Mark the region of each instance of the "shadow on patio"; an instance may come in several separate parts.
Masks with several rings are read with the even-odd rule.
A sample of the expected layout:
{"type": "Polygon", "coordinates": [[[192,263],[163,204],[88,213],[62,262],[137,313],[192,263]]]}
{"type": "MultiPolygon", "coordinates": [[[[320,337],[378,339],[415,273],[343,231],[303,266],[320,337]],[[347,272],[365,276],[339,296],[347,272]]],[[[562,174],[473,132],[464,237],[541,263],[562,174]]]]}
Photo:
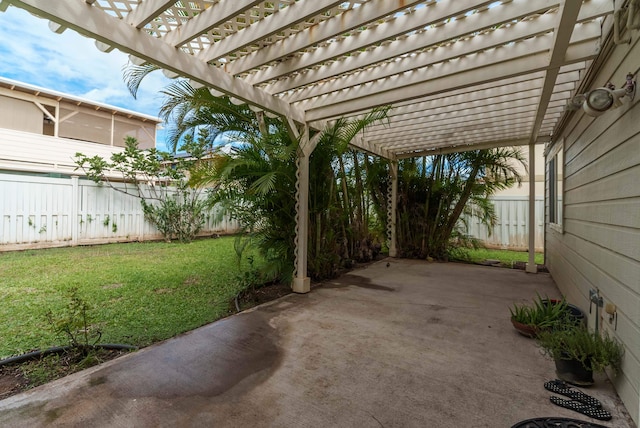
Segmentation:
{"type": "Polygon", "coordinates": [[[555,377],[553,363],[542,356],[533,341],[517,334],[510,325],[508,308],[516,301],[528,301],[537,293],[557,298],[559,292],[547,274],[530,275],[520,271],[469,265],[388,259],[354,271],[316,288],[308,295],[291,295],[242,314],[236,315],[151,347],[0,402],[0,426],[248,426],[327,427],[332,426],[385,427],[509,427],[524,419],[546,416],[575,418],[620,428],[633,426],[608,380],[600,377],[588,393],[598,398],[613,415],[611,422],[600,422],[551,404],[542,383],[555,377]]]}

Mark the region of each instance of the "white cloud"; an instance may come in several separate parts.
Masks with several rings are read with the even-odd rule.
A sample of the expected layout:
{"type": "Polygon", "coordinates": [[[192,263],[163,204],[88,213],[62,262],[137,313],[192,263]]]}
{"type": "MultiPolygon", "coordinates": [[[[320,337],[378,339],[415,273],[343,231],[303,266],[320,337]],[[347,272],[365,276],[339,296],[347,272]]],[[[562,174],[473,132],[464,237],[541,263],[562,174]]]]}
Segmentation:
{"type": "Polygon", "coordinates": [[[155,116],[158,114],[162,99],[158,93],[169,81],[159,73],[153,73],[144,80],[137,95],[137,100],[130,95],[122,77],[122,68],[127,62],[127,55],[115,50],[107,54],[98,50],[93,40],[84,37],[68,29],[61,34],[56,34],[49,30],[47,20],[35,17],[20,9],[10,6],[5,13],[0,14],[0,76],[112,105],[155,116]]]}

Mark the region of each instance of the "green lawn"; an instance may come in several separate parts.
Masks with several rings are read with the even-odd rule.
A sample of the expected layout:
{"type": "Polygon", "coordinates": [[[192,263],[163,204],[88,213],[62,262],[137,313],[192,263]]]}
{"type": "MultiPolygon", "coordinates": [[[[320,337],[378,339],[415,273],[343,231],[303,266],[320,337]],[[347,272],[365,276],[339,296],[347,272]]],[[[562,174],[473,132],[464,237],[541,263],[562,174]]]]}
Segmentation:
{"type": "MultiPolygon", "coordinates": [[[[460,258],[466,261],[470,261],[474,263],[480,263],[488,259],[493,260],[500,260],[505,265],[510,266],[517,261],[528,262],[528,252],[513,251],[507,250],[498,250],[492,249],[481,248],[477,249],[464,249],[464,256],[460,258]]],[[[536,253],[535,258],[536,264],[544,264],[544,253],[536,253]]]]}
{"type": "MultiPolygon", "coordinates": [[[[217,239],[202,239],[188,244],[146,243],[113,244],[107,245],[0,253],[0,358],[22,353],[31,349],[66,344],[65,340],[56,337],[45,315],[48,309],[60,314],[69,301],[69,289],[77,287],[79,295],[93,307],[94,325],[103,331],[101,343],[124,343],[142,346],[168,338],[228,315],[231,301],[237,292],[238,267],[232,237],[217,239]]],[[[247,269],[246,260],[242,269],[247,269]]]]}
{"type": "MultiPolygon", "coordinates": [[[[0,358],[67,343],[65,339],[57,337],[45,316],[48,309],[59,315],[69,302],[69,291],[76,287],[80,296],[91,305],[95,327],[103,332],[101,343],[122,343],[145,346],[190,330],[228,315],[230,311],[230,303],[239,290],[237,279],[239,269],[248,270],[247,260],[238,268],[232,237],[217,239],[202,239],[188,244],[146,243],[113,244],[107,245],[0,253],[0,358]]],[[[468,251],[467,261],[479,262],[489,259],[497,259],[508,265],[515,261],[527,261],[528,253],[522,252],[479,249],[468,251]]],[[[536,254],[536,263],[543,263],[542,254],[536,254]]]]}

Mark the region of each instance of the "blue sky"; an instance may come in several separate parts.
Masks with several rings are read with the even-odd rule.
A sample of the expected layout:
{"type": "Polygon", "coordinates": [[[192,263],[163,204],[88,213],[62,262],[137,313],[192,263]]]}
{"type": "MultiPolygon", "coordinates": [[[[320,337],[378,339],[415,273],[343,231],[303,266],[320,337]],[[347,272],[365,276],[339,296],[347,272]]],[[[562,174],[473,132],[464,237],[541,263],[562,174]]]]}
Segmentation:
{"type": "MultiPolygon", "coordinates": [[[[115,50],[110,53],[103,53],[96,48],[93,40],[85,38],[70,30],[66,30],[63,34],[56,34],[49,30],[47,20],[38,18],[18,8],[10,6],[5,13],[0,12],[0,76],[34,85],[147,114],[157,117],[162,100],[158,92],[170,81],[159,72],[153,73],[144,80],[137,95],[137,100],[130,95],[122,78],[122,68],[127,62],[127,56],[123,53],[115,50]]],[[[164,148],[163,138],[159,135],[158,148],[164,148]]]]}

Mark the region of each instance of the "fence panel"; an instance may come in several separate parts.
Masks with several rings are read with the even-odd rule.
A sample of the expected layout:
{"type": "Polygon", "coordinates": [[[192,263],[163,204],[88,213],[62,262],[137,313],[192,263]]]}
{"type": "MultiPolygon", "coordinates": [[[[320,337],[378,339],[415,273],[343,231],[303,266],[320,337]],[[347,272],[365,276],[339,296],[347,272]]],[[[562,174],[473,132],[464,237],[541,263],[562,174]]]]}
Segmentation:
{"type": "MultiPolygon", "coordinates": [[[[151,240],[163,238],[158,230],[145,219],[139,200],[135,197],[118,192],[90,181],[76,178],[55,178],[13,174],[0,174],[0,250],[97,243],[151,240]]],[[[528,197],[493,197],[498,220],[496,226],[490,231],[476,219],[467,217],[467,233],[485,242],[488,246],[507,249],[527,250],[528,244],[528,197]]],[[[207,216],[202,234],[232,233],[238,230],[237,223],[227,219],[216,225],[213,213],[207,216]]],[[[540,252],[543,248],[544,202],[542,197],[536,199],[536,227],[535,246],[540,252]]]]}
{"type": "Polygon", "coordinates": [[[0,225],[0,245],[46,242],[59,243],[72,240],[71,225],[71,214],[67,207],[71,207],[72,193],[72,185],[69,179],[46,178],[17,175],[0,174],[0,214],[2,218],[0,225]]]}
{"type": "MultiPolygon", "coordinates": [[[[467,224],[466,230],[467,234],[480,240],[490,247],[515,250],[528,250],[528,212],[529,202],[527,196],[501,196],[492,198],[497,216],[497,223],[493,229],[489,229],[476,218],[465,217],[467,224]]],[[[544,199],[540,197],[535,200],[536,220],[535,245],[537,251],[543,251],[544,245],[544,199]]]]}
{"type": "MultiPolygon", "coordinates": [[[[55,178],[13,174],[0,174],[0,251],[20,249],[98,243],[136,241],[159,239],[163,237],[154,226],[146,221],[139,199],[114,190],[106,186],[101,186],[89,180],[83,180],[76,177],[66,178],[55,178]]],[[[213,221],[214,216],[212,212],[207,218],[201,235],[233,233],[239,229],[237,223],[227,219],[218,224],[213,221]]]]}

